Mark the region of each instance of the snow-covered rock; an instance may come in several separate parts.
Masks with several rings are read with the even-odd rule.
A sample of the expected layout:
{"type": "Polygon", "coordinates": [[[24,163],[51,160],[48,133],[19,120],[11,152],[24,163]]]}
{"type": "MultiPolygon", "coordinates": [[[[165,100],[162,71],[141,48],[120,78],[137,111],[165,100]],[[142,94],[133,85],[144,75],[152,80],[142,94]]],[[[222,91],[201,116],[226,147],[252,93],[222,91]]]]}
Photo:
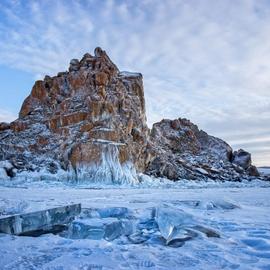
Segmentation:
{"type": "Polygon", "coordinates": [[[256,171],[256,167],[251,165],[250,155],[248,152],[248,160],[243,160],[249,164],[243,167],[243,162],[235,162],[239,160],[244,161],[237,155],[233,155],[232,149],[227,143],[220,139],[209,135],[205,132],[199,129],[197,126],[186,119],[179,118],[174,120],[165,119],[153,125],[150,136],[150,151],[153,157],[148,164],[146,173],[158,177],[165,177],[172,180],[185,179],[194,179],[233,180],[239,180],[243,177],[256,176],[260,176],[256,171]]]}
{"type": "Polygon", "coordinates": [[[251,164],[251,154],[243,150],[244,149],[239,149],[239,150],[234,152],[232,162],[237,165],[243,168],[243,169],[247,169],[251,164]]]}

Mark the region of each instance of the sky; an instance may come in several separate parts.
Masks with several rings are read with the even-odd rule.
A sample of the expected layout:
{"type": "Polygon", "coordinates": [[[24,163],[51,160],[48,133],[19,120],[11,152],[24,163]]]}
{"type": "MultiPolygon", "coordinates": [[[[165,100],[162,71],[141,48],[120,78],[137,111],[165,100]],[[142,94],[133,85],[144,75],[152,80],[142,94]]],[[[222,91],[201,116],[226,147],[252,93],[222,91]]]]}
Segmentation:
{"type": "Polygon", "coordinates": [[[174,119],[180,117],[189,119],[210,134],[225,139],[235,150],[242,148],[252,153],[253,162],[259,166],[270,165],[270,0],[264,0],[103,0],[20,0],[0,0],[0,121],[11,121],[16,119],[24,98],[29,94],[35,80],[67,70],[70,59],[82,57],[85,52],[93,53],[94,47],[101,46],[121,70],[140,72],[143,74],[147,112],[149,126],[164,118],[174,119]]]}

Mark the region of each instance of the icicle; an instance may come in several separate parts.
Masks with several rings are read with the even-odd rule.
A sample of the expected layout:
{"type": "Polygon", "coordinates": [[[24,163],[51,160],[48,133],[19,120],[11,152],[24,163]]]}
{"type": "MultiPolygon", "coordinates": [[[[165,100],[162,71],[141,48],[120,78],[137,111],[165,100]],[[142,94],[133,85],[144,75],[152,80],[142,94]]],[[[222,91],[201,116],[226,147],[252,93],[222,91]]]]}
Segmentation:
{"type": "Polygon", "coordinates": [[[117,145],[111,144],[103,144],[102,147],[102,155],[100,164],[82,164],[77,167],[77,177],[78,181],[90,182],[94,183],[113,184],[134,184],[139,182],[137,176],[136,171],[132,162],[128,161],[121,164],[119,158],[119,150],[117,145]]]}

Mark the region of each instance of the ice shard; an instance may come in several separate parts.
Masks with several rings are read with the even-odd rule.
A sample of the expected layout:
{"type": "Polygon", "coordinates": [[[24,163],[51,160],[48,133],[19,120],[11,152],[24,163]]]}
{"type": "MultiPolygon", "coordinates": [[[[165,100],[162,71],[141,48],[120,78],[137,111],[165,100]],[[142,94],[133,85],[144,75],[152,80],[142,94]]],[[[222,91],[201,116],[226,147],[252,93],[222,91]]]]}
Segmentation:
{"type": "Polygon", "coordinates": [[[133,233],[133,225],[131,221],[127,220],[119,220],[115,218],[90,218],[86,219],[79,219],[74,221],[71,225],[69,231],[69,238],[76,239],[90,239],[99,240],[103,238],[108,241],[112,241],[122,235],[129,235],[133,233]]]}
{"type": "Polygon", "coordinates": [[[157,209],[156,221],[158,225],[161,234],[165,239],[169,239],[175,232],[175,228],[177,227],[181,228],[189,226],[194,224],[194,222],[193,217],[182,210],[178,209],[174,209],[170,208],[161,207],[157,209]]]}
{"type": "Polygon", "coordinates": [[[29,213],[21,214],[0,218],[0,232],[5,233],[19,235],[23,235],[36,236],[47,232],[51,232],[64,226],[69,224],[76,216],[80,214],[81,210],[81,204],[74,204],[38,211],[29,213]]]}

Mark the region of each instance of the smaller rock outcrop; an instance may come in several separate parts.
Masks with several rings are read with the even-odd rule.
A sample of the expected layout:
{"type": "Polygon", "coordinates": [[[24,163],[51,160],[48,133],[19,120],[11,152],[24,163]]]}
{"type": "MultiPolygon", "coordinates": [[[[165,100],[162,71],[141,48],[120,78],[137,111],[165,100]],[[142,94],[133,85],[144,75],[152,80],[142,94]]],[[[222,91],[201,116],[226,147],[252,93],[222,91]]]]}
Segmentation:
{"type": "Polygon", "coordinates": [[[232,161],[232,163],[242,168],[251,176],[259,177],[260,175],[259,171],[257,170],[256,166],[252,165],[251,154],[248,152],[242,149],[237,150],[239,151],[234,151],[232,161]]]}
{"type": "Polygon", "coordinates": [[[242,149],[237,150],[239,151],[234,151],[233,154],[232,163],[237,165],[241,167],[246,170],[247,169],[251,166],[251,154],[247,152],[242,149]]]}
{"type": "Polygon", "coordinates": [[[250,154],[242,150],[233,153],[232,149],[227,143],[220,139],[209,135],[205,132],[201,130],[195,125],[188,120],[179,118],[180,119],[170,120],[166,119],[154,124],[150,136],[150,151],[152,154],[152,159],[149,163],[146,172],[157,177],[165,177],[172,180],[183,179],[205,179],[236,180],[244,177],[253,176],[259,176],[255,166],[251,165],[251,159],[250,154]]]}

